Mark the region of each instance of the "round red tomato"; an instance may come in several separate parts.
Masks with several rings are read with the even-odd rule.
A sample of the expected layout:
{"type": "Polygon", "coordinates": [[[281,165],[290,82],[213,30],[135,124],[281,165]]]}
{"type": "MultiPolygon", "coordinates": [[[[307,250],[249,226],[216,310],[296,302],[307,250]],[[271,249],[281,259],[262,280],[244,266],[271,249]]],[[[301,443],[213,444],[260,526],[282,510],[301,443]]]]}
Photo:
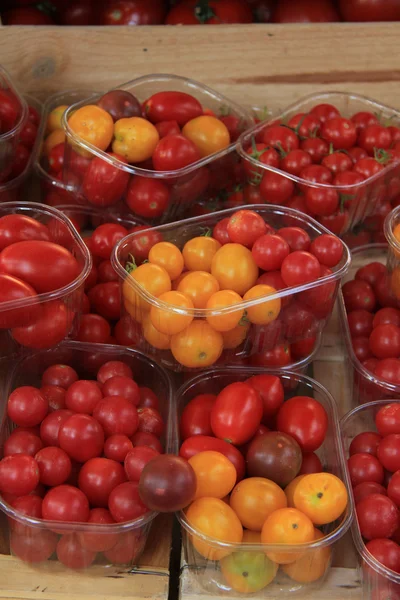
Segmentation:
{"type": "Polygon", "coordinates": [[[23,561],[30,563],[39,563],[50,558],[56,548],[57,542],[57,538],[56,534],[49,531],[31,527],[33,528],[26,528],[24,532],[12,532],[10,538],[10,547],[13,554],[23,561]]]}
{"type": "Polygon", "coordinates": [[[126,481],[124,469],[120,463],[107,458],[97,457],[89,460],[83,465],[79,473],[78,482],[79,487],[87,497],[91,505],[95,507],[107,507],[110,494],[116,486],[126,481]]]}
{"type": "Polygon", "coordinates": [[[353,488],[353,493],[355,504],[356,504],[368,496],[374,494],[378,494],[387,495],[386,490],[384,486],[376,482],[370,481],[366,481],[360,483],[353,488]]]}
{"type": "Polygon", "coordinates": [[[391,537],[398,527],[399,521],[399,516],[397,507],[390,498],[381,494],[372,494],[359,502],[356,507],[357,518],[361,532],[364,538],[370,540],[374,539],[391,537]]]}
{"type": "Polygon", "coordinates": [[[266,234],[267,226],[263,218],[256,212],[248,210],[239,210],[231,216],[227,225],[227,231],[231,241],[251,248],[258,238],[266,234]]]}
{"type": "Polygon", "coordinates": [[[193,142],[181,135],[170,135],[161,139],[155,148],[152,159],[153,160],[154,168],[158,171],[174,171],[185,167],[201,159],[200,153],[193,142]]]}
{"type": "Polygon", "coordinates": [[[41,439],[31,431],[17,429],[13,431],[9,437],[5,440],[3,448],[3,456],[10,456],[16,454],[26,454],[34,457],[37,452],[41,449],[43,445],[41,439]]]}
{"type": "Polygon", "coordinates": [[[342,16],[345,21],[360,21],[364,22],[383,21],[400,21],[400,6],[398,0],[339,0],[339,5],[342,16]]]}
{"type": "Polygon", "coordinates": [[[122,483],[113,489],[110,495],[108,504],[111,515],[118,522],[130,521],[144,515],[148,510],[141,500],[138,489],[138,483],[129,481],[129,482],[122,483]]]}
{"type": "MultiPolygon", "coordinates": [[[[400,546],[392,540],[384,539],[374,539],[366,544],[366,548],[379,563],[388,569],[400,574],[400,546]]],[[[395,598],[392,594],[387,598],[395,598]]]]}
{"type": "Polygon", "coordinates": [[[110,259],[111,254],[114,247],[120,240],[128,234],[127,229],[118,223],[104,223],[96,228],[91,237],[92,252],[97,257],[104,259],[110,259]]]}
{"type": "Polygon", "coordinates": [[[359,280],[353,280],[345,283],[342,288],[343,296],[347,311],[350,311],[360,309],[364,309],[370,312],[374,310],[376,303],[376,298],[373,290],[371,286],[367,281],[359,280]]]}
{"type": "Polygon", "coordinates": [[[281,270],[281,275],[287,286],[297,286],[317,280],[320,276],[321,272],[321,267],[317,258],[308,252],[300,251],[296,251],[291,253],[283,260],[281,270]]]}
{"type": "Polygon", "coordinates": [[[43,518],[47,520],[84,522],[87,521],[89,514],[89,503],[84,493],[76,487],[69,485],[60,485],[49,490],[43,500],[42,507],[43,518]]]}
{"type": "Polygon", "coordinates": [[[382,439],[381,435],[375,432],[363,432],[357,435],[352,441],[349,448],[349,452],[350,456],[354,454],[363,453],[371,454],[375,456],[377,455],[377,449],[379,444],[382,439]]]}
{"type": "Polygon", "coordinates": [[[16,454],[3,458],[0,462],[0,490],[16,496],[22,496],[29,495],[36,488],[39,483],[39,468],[35,459],[31,456],[23,454],[16,454]]]}
{"type": "Polygon", "coordinates": [[[280,0],[273,14],[273,22],[278,23],[302,23],[325,22],[336,22],[340,20],[339,14],[331,0],[280,0]]]}
{"type": "Polygon", "coordinates": [[[40,429],[40,436],[43,442],[47,446],[59,446],[58,436],[60,428],[65,421],[74,414],[72,411],[65,409],[59,409],[61,410],[56,410],[47,415],[41,424],[40,429]]]}
{"type": "Polygon", "coordinates": [[[323,470],[322,464],[320,458],[313,452],[305,452],[303,456],[302,464],[298,475],[318,473],[322,472],[323,470]]]}
{"type": "Polygon", "coordinates": [[[392,434],[400,434],[400,404],[388,404],[379,410],[375,418],[376,425],[379,432],[382,436],[386,436],[392,434]]]}
{"type": "Polygon", "coordinates": [[[60,364],[56,364],[47,368],[43,373],[41,382],[43,386],[58,386],[62,388],[67,389],[79,378],[77,372],[73,368],[68,365],[60,364]]]}
{"type": "Polygon", "coordinates": [[[93,412],[93,416],[99,422],[103,429],[106,437],[115,434],[122,434],[130,437],[137,431],[139,422],[138,411],[132,402],[121,396],[107,396],[98,402],[93,412]]]}
{"type": "Polygon", "coordinates": [[[216,399],[215,394],[200,394],[191,400],[185,407],[182,413],[180,423],[180,432],[182,440],[184,440],[192,436],[199,435],[203,435],[208,436],[212,435],[211,422],[211,411],[216,399]]]}
{"type": "MultiPolygon", "coordinates": [[[[117,166],[106,161],[96,156],[91,162],[85,174],[82,185],[82,190],[85,197],[89,203],[96,206],[105,207],[111,206],[117,203],[124,194],[128,184],[130,175],[117,166]]],[[[125,163],[124,158],[116,154],[109,154],[110,157],[125,163]]]]}
{"type": "Polygon", "coordinates": [[[277,416],[277,430],[292,436],[298,442],[303,452],[312,452],[319,448],[325,439],[328,425],[328,419],[324,406],[312,398],[305,396],[297,396],[286,401],[281,407],[277,416]]]}
{"type": "Polygon", "coordinates": [[[388,471],[392,473],[400,469],[400,434],[390,434],[381,440],[378,446],[377,453],[377,457],[384,468],[388,471]]]}
{"type": "Polygon", "coordinates": [[[7,413],[10,419],[16,424],[23,427],[31,427],[40,424],[48,412],[48,402],[37,388],[30,386],[22,386],[14,390],[9,396],[7,404],[7,413]]]}
{"type": "Polygon", "coordinates": [[[80,542],[78,534],[74,533],[62,535],[57,544],[56,551],[58,560],[70,569],[83,569],[89,567],[95,559],[96,554],[93,552],[83,547],[80,542]]]}
{"type": "Polygon", "coordinates": [[[335,150],[342,149],[348,149],[355,145],[357,138],[357,131],[355,125],[351,120],[341,117],[337,117],[327,121],[322,125],[321,132],[321,137],[331,144],[335,150]]]}
{"type": "Polygon", "coordinates": [[[348,469],[353,487],[357,486],[360,483],[368,481],[373,481],[382,485],[384,478],[384,471],[382,466],[377,458],[371,454],[365,453],[358,453],[350,456],[348,460],[348,469]]]}
{"type": "Polygon", "coordinates": [[[252,438],[260,424],[263,414],[263,403],[260,395],[252,386],[247,383],[238,382],[229,385],[224,388],[217,397],[211,411],[211,427],[215,436],[221,439],[237,445],[243,444],[252,438]]]}
{"type": "Polygon", "coordinates": [[[130,481],[139,482],[142,471],[148,462],[160,454],[159,452],[147,446],[137,446],[129,451],[126,456],[124,462],[124,467],[127,477],[130,481]]]}
{"type": "Polygon", "coordinates": [[[102,452],[104,444],[104,432],[100,424],[96,419],[89,415],[83,414],[74,414],[63,422],[59,429],[58,441],[61,448],[67,452],[71,458],[79,462],[85,462],[91,458],[99,456],[102,452]]]}
{"type": "Polygon", "coordinates": [[[111,0],[106,6],[101,15],[100,22],[104,25],[158,25],[163,23],[165,12],[164,3],[159,0],[111,0]]]}
{"type": "Polygon", "coordinates": [[[81,318],[79,330],[76,339],[82,342],[103,343],[107,343],[111,334],[111,329],[107,320],[102,316],[95,314],[83,314],[81,318]]]}
{"type": "MultiPolygon", "coordinates": [[[[170,198],[170,190],[163,182],[157,179],[138,176],[133,176],[129,184],[125,200],[126,203],[132,212],[142,217],[149,218],[153,218],[160,217],[168,207],[170,198]]],[[[136,240],[139,245],[141,239],[140,254],[148,247],[147,243],[143,241],[143,235],[136,240]],[[145,248],[142,248],[143,244],[145,248]]],[[[134,255],[136,258],[135,248],[133,248],[134,255]]],[[[142,226],[141,229],[148,229],[142,226]]]]}

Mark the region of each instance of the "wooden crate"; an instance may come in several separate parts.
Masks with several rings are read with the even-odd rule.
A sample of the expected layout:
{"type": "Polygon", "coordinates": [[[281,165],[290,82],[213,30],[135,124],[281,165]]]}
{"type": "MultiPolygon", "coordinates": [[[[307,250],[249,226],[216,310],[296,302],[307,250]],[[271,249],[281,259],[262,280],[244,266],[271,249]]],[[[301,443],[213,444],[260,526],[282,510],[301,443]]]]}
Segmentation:
{"type": "Polygon", "coordinates": [[[3,519],[1,523],[2,535],[0,542],[0,598],[8,600],[29,600],[39,598],[43,600],[91,600],[119,600],[124,597],[133,600],[167,600],[169,591],[169,566],[171,543],[172,516],[167,515],[157,517],[153,524],[145,550],[137,568],[132,570],[116,567],[108,569],[92,567],[85,573],[61,570],[59,563],[49,561],[44,568],[29,566],[9,554],[8,535],[4,533],[7,527],[3,519]]]}

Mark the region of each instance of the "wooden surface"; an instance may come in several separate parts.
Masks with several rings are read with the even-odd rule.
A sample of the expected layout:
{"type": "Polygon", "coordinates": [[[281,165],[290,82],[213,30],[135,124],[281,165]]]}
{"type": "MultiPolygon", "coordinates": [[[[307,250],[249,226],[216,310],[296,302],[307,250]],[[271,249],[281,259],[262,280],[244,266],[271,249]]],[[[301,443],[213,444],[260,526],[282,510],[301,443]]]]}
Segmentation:
{"type": "MultiPolygon", "coordinates": [[[[324,334],[321,348],[312,368],[314,378],[327,388],[336,400],[340,416],[346,413],[352,406],[351,390],[346,363],[343,352],[337,307],[334,312],[324,334]]],[[[357,557],[349,531],[339,542],[335,556],[333,566],[326,581],[321,589],[317,590],[306,589],[304,593],[295,594],[296,600],[365,600],[357,568],[357,557]]],[[[208,593],[200,587],[194,574],[188,569],[183,560],[183,566],[181,579],[180,600],[212,600],[220,598],[222,594],[215,595],[208,593]]],[[[281,600],[282,596],[267,588],[258,595],[252,596],[255,600],[281,600]]]]}
{"type": "Polygon", "coordinates": [[[245,25],[213,26],[64,28],[50,27],[5,27],[0,30],[0,60],[26,91],[41,91],[42,96],[78,86],[87,90],[110,88],[141,75],[158,72],[188,76],[210,85],[240,103],[266,105],[275,111],[305,94],[321,90],[342,90],[362,93],[394,106],[399,106],[400,72],[400,24],[340,24],[309,25],[245,25]]]}

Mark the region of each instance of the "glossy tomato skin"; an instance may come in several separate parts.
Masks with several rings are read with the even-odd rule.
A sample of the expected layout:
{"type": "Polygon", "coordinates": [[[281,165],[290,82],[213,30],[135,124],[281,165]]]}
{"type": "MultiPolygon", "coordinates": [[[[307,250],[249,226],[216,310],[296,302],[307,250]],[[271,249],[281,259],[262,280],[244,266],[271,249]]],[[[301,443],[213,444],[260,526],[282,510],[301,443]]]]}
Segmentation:
{"type": "Polygon", "coordinates": [[[37,463],[32,456],[23,454],[18,454],[4,457],[0,462],[0,489],[2,493],[8,493],[17,496],[21,496],[28,495],[33,492],[39,483],[39,468],[37,463]]]}
{"type": "Polygon", "coordinates": [[[17,214],[11,214],[0,217],[0,250],[14,243],[22,241],[32,240],[51,241],[50,233],[48,227],[32,218],[25,215],[17,214]]]}
{"type": "Polygon", "coordinates": [[[37,300],[37,294],[32,286],[18,278],[10,275],[0,273],[0,303],[17,301],[23,299],[32,298],[32,304],[21,308],[12,308],[0,311],[0,328],[11,328],[26,325],[34,321],[40,315],[40,306],[37,300]]]}
{"type": "Polygon", "coordinates": [[[211,425],[214,435],[219,438],[239,445],[248,441],[252,438],[260,424],[263,414],[263,403],[260,394],[251,385],[241,382],[237,382],[227,386],[220,392],[212,408],[211,415],[211,425]]]}
{"type": "Polygon", "coordinates": [[[182,135],[170,135],[163,138],[159,141],[152,156],[154,167],[157,171],[174,171],[183,168],[201,159],[200,153],[193,142],[182,135]]]}
{"type": "Polygon", "coordinates": [[[360,21],[364,22],[383,21],[396,21],[400,20],[400,6],[397,0],[339,0],[339,6],[342,16],[345,21],[360,21]]]}
{"type": "Polygon", "coordinates": [[[381,408],[378,412],[375,418],[376,428],[377,426],[378,431],[382,436],[386,436],[392,434],[400,434],[400,405],[396,404],[392,404],[388,403],[388,404],[381,408]]]}
{"type": "Polygon", "coordinates": [[[101,16],[101,23],[104,25],[155,25],[162,24],[165,13],[164,4],[159,0],[150,0],[150,2],[143,0],[113,0],[107,4],[101,16]]]}
{"type": "Polygon", "coordinates": [[[304,396],[298,396],[290,399],[285,402],[280,409],[277,418],[277,426],[279,431],[289,434],[298,442],[301,447],[303,452],[312,452],[319,448],[323,442],[327,431],[328,423],[327,414],[323,406],[314,399],[304,396]]]}
{"type": "Polygon", "coordinates": [[[250,6],[245,2],[241,0],[224,0],[217,2],[212,0],[206,3],[200,11],[195,9],[198,5],[196,0],[185,0],[176,4],[170,11],[167,16],[165,23],[168,25],[175,25],[182,24],[187,25],[210,24],[252,23],[252,12],[250,6]]]}
{"type": "MultiPolygon", "coordinates": [[[[142,217],[149,218],[155,218],[161,216],[168,207],[170,199],[170,190],[166,184],[156,179],[137,176],[133,176],[128,186],[125,202],[132,212],[142,217]]],[[[138,238],[137,243],[141,240],[138,238]]]]}
{"type": "Polygon", "coordinates": [[[369,540],[390,537],[395,532],[399,524],[399,516],[397,507],[390,498],[381,494],[372,494],[359,502],[356,507],[356,511],[359,525],[363,537],[369,540]]]}
{"type": "Polygon", "coordinates": [[[211,411],[216,399],[215,394],[200,394],[191,400],[186,406],[182,414],[180,424],[180,430],[182,441],[192,436],[199,435],[212,436],[211,421],[211,411]]]}
{"type": "Polygon", "coordinates": [[[280,378],[274,375],[263,374],[253,376],[247,380],[247,383],[257,390],[260,395],[263,402],[263,422],[267,422],[272,417],[274,417],[283,403],[284,399],[284,390],[280,378]]]}
{"type": "Polygon", "coordinates": [[[210,450],[222,453],[234,464],[237,472],[237,482],[243,479],[245,472],[245,462],[242,453],[233,445],[223,440],[214,437],[201,435],[197,435],[186,439],[181,446],[179,454],[188,461],[193,456],[201,452],[210,450]]]}
{"type": "Polygon", "coordinates": [[[184,92],[168,91],[155,93],[147,100],[143,104],[143,109],[146,116],[152,123],[156,124],[162,122],[175,121],[181,128],[189,121],[203,114],[203,109],[199,101],[193,96],[184,92]]]}
{"type": "Polygon", "coordinates": [[[117,461],[106,458],[99,457],[91,459],[84,464],[79,472],[78,483],[79,487],[89,500],[91,506],[103,508],[107,508],[110,494],[116,486],[126,481],[126,476],[122,465],[117,461]]]}
{"type": "Polygon", "coordinates": [[[40,316],[34,323],[26,326],[16,327],[11,330],[13,338],[20,344],[26,347],[34,349],[45,349],[56,345],[68,336],[74,315],[69,313],[69,310],[62,301],[54,300],[43,304],[40,316]]]}
{"type": "Polygon", "coordinates": [[[2,14],[2,23],[5,25],[54,25],[55,23],[53,19],[48,15],[36,8],[27,6],[23,8],[17,8],[9,10],[2,14]]]}
{"type": "Polygon", "coordinates": [[[273,14],[272,22],[279,23],[301,23],[324,22],[335,22],[341,19],[331,0],[280,0],[273,14]]]}
{"type": "MultiPolygon", "coordinates": [[[[124,194],[129,181],[130,175],[118,167],[96,156],[91,162],[84,176],[82,187],[82,191],[89,203],[95,206],[106,207],[114,205],[124,194]]],[[[125,161],[122,156],[112,153],[108,155],[124,163],[125,161]]]]}

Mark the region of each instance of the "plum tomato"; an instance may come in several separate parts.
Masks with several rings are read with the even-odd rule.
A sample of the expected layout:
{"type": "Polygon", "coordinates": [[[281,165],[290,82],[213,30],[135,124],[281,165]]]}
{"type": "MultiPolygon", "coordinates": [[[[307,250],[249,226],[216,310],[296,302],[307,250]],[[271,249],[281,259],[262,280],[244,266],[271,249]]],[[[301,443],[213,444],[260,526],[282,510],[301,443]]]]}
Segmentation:
{"type": "Polygon", "coordinates": [[[151,122],[155,124],[165,121],[176,121],[181,128],[189,121],[203,114],[203,109],[199,101],[193,96],[184,92],[168,91],[155,93],[143,103],[143,109],[146,116],[151,122]]]}
{"type": "Polygon", "coordinates": [[[277,426],[278,430],[292,436],[299,444],[303,452],[312,452],[318,449],[324,441],[328,426],[328,418],[324,406],[312,398],[305,396],[297,396],[289,399],[280,407],[277,417],[277,426]]]}
{"type": "Polygon", "coordinates": [[[276,415],[284,401],[284,390],[280,378],[274,375],[262,374],[251,377],[245,382],[258,391],[263,403],[263,415],[262,420],[267,423],[271,417],[276,415]]]}
{"type": "Polygon", "coordinates": [[[217,397],[211,411],[211,427],[215,436],[221,439],[237,445],[243,444],[252,438],[261,422],[263,415],[263,402],[260,395],[257,390],[247,383],[240,382],[236,382],[225,387],[217,397]]]}
{"type": "Polygon", "coordinates": [[[203,435],[208,436],[212,435],[211,422],[211,411],[216,399],[215,394],[200,394],[191,400],[185,407],[182,413],[180,421],[180,433],[182,440],[186,440],[186,439],[196,435],[203,435]]]}

